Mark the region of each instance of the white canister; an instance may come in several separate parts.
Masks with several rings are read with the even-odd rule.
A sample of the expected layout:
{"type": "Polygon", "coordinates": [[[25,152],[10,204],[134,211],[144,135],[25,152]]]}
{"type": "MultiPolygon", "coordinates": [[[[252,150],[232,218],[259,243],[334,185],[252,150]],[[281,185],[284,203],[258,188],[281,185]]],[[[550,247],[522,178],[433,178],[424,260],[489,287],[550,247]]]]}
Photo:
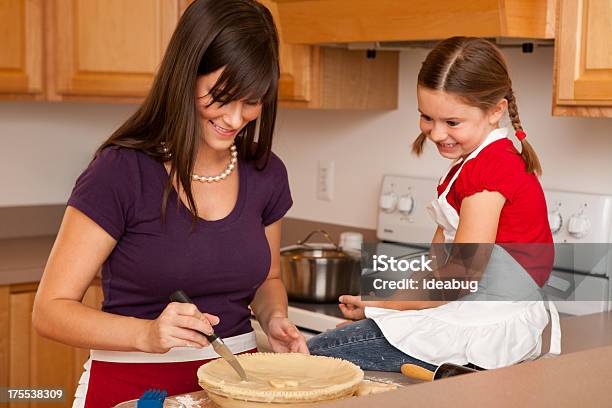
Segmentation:
{"type": "Polygon", "coordinates": [[[343,248],[344,250],[361,251],[361,247],[363,242],[363,235],[360,233],[351,231],[341,232],[339,239],[339,246],[343,248]]]}

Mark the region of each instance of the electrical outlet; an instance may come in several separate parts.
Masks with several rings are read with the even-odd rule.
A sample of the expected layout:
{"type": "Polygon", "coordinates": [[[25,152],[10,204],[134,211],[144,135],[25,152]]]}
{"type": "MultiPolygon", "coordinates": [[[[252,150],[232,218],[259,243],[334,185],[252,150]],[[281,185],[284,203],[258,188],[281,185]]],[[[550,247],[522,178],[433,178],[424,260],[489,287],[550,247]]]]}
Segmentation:
{"type": "Polygon", "coordinates": [[[318,164],[317,185],[317,199],[325,201],[333,201],[334,179],[334,161],[328,160],[319,160],[318,164]]]}

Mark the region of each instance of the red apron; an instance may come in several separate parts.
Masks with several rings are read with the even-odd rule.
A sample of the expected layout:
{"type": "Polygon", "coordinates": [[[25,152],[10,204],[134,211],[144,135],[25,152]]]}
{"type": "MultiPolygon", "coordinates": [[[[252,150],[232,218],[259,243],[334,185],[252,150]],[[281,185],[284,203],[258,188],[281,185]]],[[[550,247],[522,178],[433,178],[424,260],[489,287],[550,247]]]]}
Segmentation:
{"type": "MultiPolygon", "coordinates": [[[[85,402],[85,408],[105,408],[112,407],[122,402],[139,398],[148,388],[155,388],[165,390],[171,395],[182,394],[201,390],[197,377],[197,370],[202,365],[214,359],[183,362],[165,363],[120,363],[91,360],[90,377],[85,402]]],[[[246,353],[257,352],[255,348],[246,353]]]]}
{"type": "MultiPolygon", "coordinates": [[[[164,354],[155,354],[139,352],[128,352],[97,350],[91,350],[91,357],[84,366],[85,370],[79,381],[72,408],[109,408],[125,401],[137,399],[148,389],[159,389],[166,390],[169,395],[182,394],[201,390],[197,377],[197,371],[200,366],[219,357],[210,346],[202,349],[198,349],[183,347],[174,348],[164,354]]],[[[234,354],[239,354],[256,352],[256,337],[254,331],[245,334],[223,339],[225,343],[234,354]]]]}

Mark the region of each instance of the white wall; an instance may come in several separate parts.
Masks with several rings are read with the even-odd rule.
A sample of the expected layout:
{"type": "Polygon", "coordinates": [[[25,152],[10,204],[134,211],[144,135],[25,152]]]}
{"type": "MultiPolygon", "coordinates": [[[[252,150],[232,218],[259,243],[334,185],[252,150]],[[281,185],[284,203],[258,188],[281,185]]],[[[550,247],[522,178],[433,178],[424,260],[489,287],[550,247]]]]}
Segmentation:
{"type": "Polygon", "coordinates": [[[87,165],[98,146],[137,108],[133,105],[109,105],[85,103],[45,103],[23,102],[2,102],[0,106],[0,206],[10,206],[65,203],[79,174],[87,165]]]}
{"type": "MultiPolygon", "coordinates": [[[[418,69],[426,54],[426,50],[408,50],[401,53],[399,110],[390,112],[321,111],[280,110],[274,150],[284,159],[288,168],[295,204],[288,214],[292,217],[369,228],[375,228],[378,188],[383,174],[390,173],[436,178],[448,164],[430,147],[420,159],[410,155],[411,142],[418,132],[418,118],[414,88],[418,69]],[[317,162],[320,158],[335,160],[336,171],[334,200],[329,202],[317,201],[315,192],[317,162]]],[[[105,105],[99,104],[3,102],[0,106],[0,206],[64,203],[78,175],[87,164],[95,148],[136,108],[132,105],[105,105]]],[[[545,187],[579,191],[612,193],[612,119],[551,118],[552,70],[553,48],[542,48],[531,54],[522,54],[519,50],[505,49],[511,66],[523,124],[542,161],[544,172],[543,183],[545,187]]]]}

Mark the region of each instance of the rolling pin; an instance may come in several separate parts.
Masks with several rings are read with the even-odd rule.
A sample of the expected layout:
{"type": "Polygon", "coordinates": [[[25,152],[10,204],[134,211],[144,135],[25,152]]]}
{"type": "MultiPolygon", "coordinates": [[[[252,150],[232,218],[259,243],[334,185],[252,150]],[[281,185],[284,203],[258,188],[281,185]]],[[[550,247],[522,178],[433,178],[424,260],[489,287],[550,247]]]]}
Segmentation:
{"type": "Polygon", "coordinates": [[[402,374],[410,378],[412,378],[427,381],[432,381],[448,377],[465,374],[476,372],[479,371],[470,368],[450,363],[445,363],[441,365],[433,372],[417,365],[405,363],[401,367],[402,374]]]}

